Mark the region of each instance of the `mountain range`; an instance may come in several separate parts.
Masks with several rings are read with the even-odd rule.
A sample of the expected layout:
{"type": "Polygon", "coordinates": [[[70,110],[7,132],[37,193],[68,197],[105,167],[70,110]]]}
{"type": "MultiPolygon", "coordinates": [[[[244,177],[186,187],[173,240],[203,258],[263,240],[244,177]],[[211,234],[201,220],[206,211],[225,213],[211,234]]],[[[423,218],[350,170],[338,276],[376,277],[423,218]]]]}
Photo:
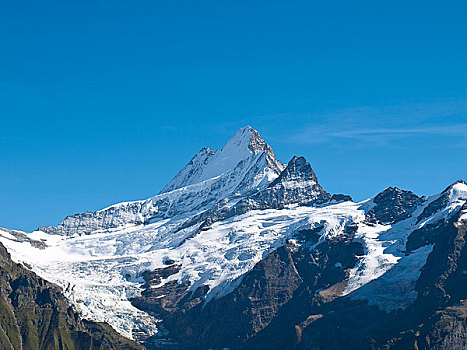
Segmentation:
{"type": "MultiPolygon", "coordinates": [[[[0,340],[12,348],[43,348],[60,343],[63,349],[118,348],[185,349],[467,349],[467,250],[464,245],[467,228],[467,184],[460,179],[435,196],[421,196],[392,186],[364,201],[354,202],[349,195],[328,193],[320,184],[309,162],[303,157],[293,157],[286,165],[279,161],[271,148],[250,126],[240,129],[219,151],[203,147],[180,172],[155,196],[145,200],[120,203],[98,211],[72,214],[55,226],[39,227],[34,233],[0,228],[0,242],[6,249],[0,256],[7,272],[3,272],[2,303],[6,303],[18,326],[8,327],[0,322],[0,340]],[[51,326],[37,325],[37,314],[24,316],[12,294],[15,285],[26,278],[35,282],[25,284],[40,295],[51,289],[60,308],[47,298],[47,310],[68,310],[51,326]],[[66,330],[66,337],[56,330],[66,330]]],[[[41,296],[28,298],[29,307],[38,310],[45,305],[41,296]]]]}

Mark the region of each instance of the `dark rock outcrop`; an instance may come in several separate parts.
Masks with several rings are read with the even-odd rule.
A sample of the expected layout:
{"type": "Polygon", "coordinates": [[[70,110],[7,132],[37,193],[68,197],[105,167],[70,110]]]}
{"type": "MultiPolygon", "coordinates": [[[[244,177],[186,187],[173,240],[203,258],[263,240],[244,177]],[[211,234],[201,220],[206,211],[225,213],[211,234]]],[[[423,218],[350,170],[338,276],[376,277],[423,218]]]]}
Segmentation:
{"type": "Polygon", "coordinates": [[[331,198],[331,201],[338,202],[353,201],[352,197],[350,195],[340,194],[333,194],[331,198]]]}
{"type": "Polygon", "coordinates": [[[310,165],[304,157],[298,157],[294,156],[289,162],[285,169],[281,173],[278,178],[269,184],[267,188],[241,201],[228,210],[228,217],[232,216],[242,214],[251,210],[266,209],[283,209],[286,205],[295,204],[307,206],[321,204],[330,200],[331,195],[325,191],[319,183],[315,173],[310,165]]]}
{"type": "Polygon", "coordinates": [[[289,204],[295,204],[307,206],[312,205],[321,204],[330,200],[331,196],[323,189],[319,183],[315,173],[310,165],[304,157],[298,157],[294,156],[289,162],[287,166],[277,179],[272,182],[265,190],[258,193],[250,199],[256,203],[260,210],[266,207],[280,209],[289,204]]]}
{"type": "Polygon", "coordinates": [[[393,223],[406,219],[414,212],[417,206],[423,202],[423,199],[409,191],[402,190],[396,187],[389,187],[379,194],[373,199],[374,207],[367,212],[367,220],[370,222],[393,223]]]}

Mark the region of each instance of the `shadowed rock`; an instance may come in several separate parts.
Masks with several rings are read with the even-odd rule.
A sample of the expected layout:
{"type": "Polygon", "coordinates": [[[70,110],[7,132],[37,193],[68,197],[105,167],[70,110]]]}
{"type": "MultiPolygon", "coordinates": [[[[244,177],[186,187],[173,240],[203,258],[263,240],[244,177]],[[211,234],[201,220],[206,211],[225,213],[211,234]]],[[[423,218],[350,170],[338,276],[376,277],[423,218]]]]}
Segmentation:
{"type": "Polygon", "coordinates": [[[367,219],[369,222],[394,223],[408,218],[415,210],[417,206],[423,202],[423,199],[409,191],[402,190],[396,187],[389,187],[379,194],[373,199],[374,206],[367,214],[367,219]]]}

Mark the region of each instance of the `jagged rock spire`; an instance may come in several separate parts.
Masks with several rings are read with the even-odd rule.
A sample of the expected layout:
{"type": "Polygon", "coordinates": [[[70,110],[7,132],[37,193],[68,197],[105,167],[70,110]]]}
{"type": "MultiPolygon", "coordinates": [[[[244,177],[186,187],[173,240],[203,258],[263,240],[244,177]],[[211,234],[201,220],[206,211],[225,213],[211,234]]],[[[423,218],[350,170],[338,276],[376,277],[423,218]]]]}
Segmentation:
{"type": "Polygon", "coordinates": [[[264,192],[263,197],[265,202],[277,202],[278,208],[288,204],[312,205],[322,203],[330,200],[330,195],[322,187],[319,183],[317,177],[310,164],[304,157],[300,157],[294,156],[290,161],[279,177],[272,182],[264,192]]]}
{"type": "Polygon", "coordinates": [[[278,178],[271,183],[268,187],[275,187],[278,183],[289,182],[303,182],[308,181],[320,187],[321,187],[318,183],[317,177],[310,164],[303,156],[298,157],[294,156],[289,162],[284,171],[280,174],[278,178]]]}

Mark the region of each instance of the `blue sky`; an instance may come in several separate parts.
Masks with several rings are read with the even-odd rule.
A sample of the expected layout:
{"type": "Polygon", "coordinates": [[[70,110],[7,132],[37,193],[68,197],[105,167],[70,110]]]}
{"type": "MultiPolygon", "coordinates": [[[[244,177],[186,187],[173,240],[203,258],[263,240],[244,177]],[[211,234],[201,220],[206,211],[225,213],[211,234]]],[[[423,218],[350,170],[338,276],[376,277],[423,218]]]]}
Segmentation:
{"type": "Polygon", "coordinates": [[[467,179],[467,27],[465,2],[394,1],[390,2],[278,1],[175,1],[121,1],[21,1],[3,2],[0,16],[0,227],[33,229],[38,226],[56,224],[67,215],[87,210],[95,210],[120,201],[142,199],[156,194],[203,145],[218,149],[243,125],[252,125],[268,141],[282,161],[286,162],[294,155],[303,155],[312,163],[320,181],[329,192],[350,194],[359,201],[393,185],[412,190],[418,194],[435,194],[459,178],[467,179]]]}

